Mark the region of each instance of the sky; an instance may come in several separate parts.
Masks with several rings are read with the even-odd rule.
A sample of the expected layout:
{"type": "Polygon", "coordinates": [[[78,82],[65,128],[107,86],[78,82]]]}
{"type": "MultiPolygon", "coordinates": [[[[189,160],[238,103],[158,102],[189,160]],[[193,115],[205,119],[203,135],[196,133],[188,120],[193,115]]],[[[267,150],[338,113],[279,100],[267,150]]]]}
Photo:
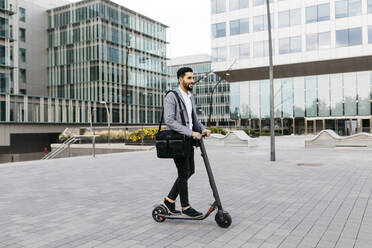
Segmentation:
{"type": "MultiPolygon", "coordinates": [[[[162,23],[170,27],[167,31],[167,40],[169,43],[167,50],[167,57],[172,58],[182,56],[186,56],[201,53],[205,53],[210,54],[211,47],[210,36],[210,0],[127,0],[110,0],[116,3],[162,23]]],[[[78,0],[70,0],[70,2],[75,2],[78,0]]]]}

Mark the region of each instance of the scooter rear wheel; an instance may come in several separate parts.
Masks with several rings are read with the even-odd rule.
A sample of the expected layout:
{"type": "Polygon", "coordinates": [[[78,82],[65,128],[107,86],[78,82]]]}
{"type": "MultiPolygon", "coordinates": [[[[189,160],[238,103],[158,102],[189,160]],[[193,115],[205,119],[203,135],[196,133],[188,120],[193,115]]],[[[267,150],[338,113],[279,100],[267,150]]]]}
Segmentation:
{"type": "Polygon", "coordinates": [[[215,220],[218,225],[219,226],[223,228],[227,228],[231,225],[232,221],[232,219],[228,212],[223,212],[221,213],[216,213],[215,218],[215,220]]]}
{"type": "Polygon", "coordinates": [[[167,213],[166,209],[163,206],[159,205],[155,207],[152,212],[152,216],[155,221],[160,223],[161,222],[165,221],[165,218],[158,215],[166,215],[167,213]]]}

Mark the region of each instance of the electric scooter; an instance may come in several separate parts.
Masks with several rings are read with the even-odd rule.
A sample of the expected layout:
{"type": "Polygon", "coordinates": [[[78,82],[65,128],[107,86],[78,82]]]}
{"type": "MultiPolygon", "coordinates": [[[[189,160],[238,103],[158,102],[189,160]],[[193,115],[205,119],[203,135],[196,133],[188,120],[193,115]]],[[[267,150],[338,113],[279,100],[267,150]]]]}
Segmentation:
{"type": "MultiPolygon", "coordinates": [[[[181,214],[175,215],[169,213],[167,209],[164,205],[160,204],[161,205],[156,205],[152,212],[153,219],[157,222],[162,222],[168,219],[191,220],[203,220],[207,218],[214,210],[218,210],[215,216],[215,220],[218,225],[223,228],[227,228],[232,224],[232,219],[229,213],[223,210],[221,202],[216,185],[209,161],[207,155],[203,139],[201,139],[200,142],[201,155],[203,158],[210,184],[215,200],[214,202],[206,213],[206,214],[196,218],[188,217],[181,214]]],[[[205,137],[204,133],[201,137],[205,137]]]]}

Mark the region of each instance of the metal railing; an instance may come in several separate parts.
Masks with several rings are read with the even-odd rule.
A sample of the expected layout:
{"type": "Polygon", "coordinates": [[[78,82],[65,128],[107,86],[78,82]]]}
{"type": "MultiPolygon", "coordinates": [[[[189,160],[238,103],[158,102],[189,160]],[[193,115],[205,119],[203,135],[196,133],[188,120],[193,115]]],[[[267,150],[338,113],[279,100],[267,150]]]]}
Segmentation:
{"type": "Polygon", "coordinates": [[[69,138],[61,144],[58,148],[44,156],[41,160],[46,160],[55,158],[55,157],[68,148],[69,152],[69,157],[71,156],[71,152],[70,148],[71,144],[76,143],[74,142],[79,141],[83,138],[91,137],[92,139],[92,156],[95,157],[95,138],[98,136],[96,135],[76,135],[69,138]]]}

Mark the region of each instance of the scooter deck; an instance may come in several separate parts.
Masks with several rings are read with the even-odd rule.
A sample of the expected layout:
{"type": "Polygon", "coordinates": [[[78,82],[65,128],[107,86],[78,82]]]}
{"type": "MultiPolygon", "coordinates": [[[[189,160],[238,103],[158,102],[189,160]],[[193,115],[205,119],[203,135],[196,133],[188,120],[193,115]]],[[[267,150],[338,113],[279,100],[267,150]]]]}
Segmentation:
{"type": "Polygon", "coordinates": [[[188,217],[184,215],[180,214],[167,215],[163,215],[159,214],[159,216],[164,218],[167,219],[172,219],[189,220],[202,220],[206,218],[206,216],[204,215],[198,217],[192,218],[194,217],[188,217]]]}

